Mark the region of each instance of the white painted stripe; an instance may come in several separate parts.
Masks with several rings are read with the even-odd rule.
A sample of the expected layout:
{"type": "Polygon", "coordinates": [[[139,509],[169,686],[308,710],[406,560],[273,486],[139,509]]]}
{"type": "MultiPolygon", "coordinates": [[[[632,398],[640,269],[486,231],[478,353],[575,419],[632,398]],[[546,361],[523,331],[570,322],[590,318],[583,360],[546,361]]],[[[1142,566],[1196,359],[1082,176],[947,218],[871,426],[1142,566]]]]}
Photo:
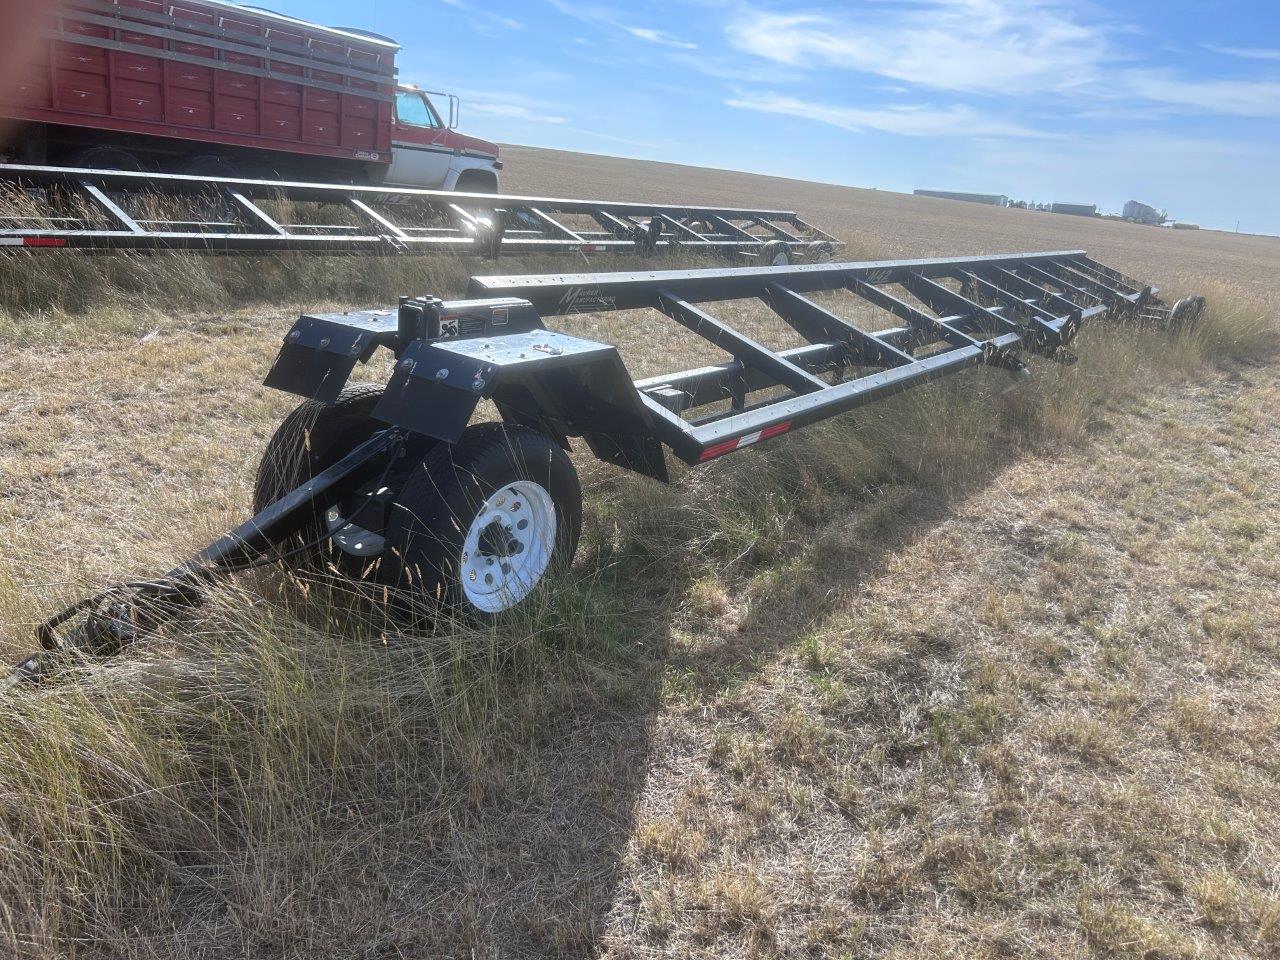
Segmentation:
{"type": "Polygon", "coordinates": [[[24,242],[22,238],[0,238],[0,246],[21,246],[24,242]]]}
{"type": "Polygon", "coordinates": [[[738,441],[737,450],[760,441],[762,431],[756,431],[756,432],[744,436],[738,441]]]}

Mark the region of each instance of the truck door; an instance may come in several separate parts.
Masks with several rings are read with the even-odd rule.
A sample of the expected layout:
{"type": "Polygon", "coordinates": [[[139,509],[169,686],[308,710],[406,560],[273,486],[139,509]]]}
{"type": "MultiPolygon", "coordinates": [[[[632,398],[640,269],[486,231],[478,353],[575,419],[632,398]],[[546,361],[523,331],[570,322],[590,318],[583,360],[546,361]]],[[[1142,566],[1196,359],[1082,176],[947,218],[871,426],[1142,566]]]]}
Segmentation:
{"type": "Polygon", "coordinates": [[[432,189],[442,188],[448,175],[454,151],[448,143],[449,131],[425,96],[418,90],[400,90],[396,96],[396,108],[397,116],[392,135],[392,162],[385,183],[432,189]]]}

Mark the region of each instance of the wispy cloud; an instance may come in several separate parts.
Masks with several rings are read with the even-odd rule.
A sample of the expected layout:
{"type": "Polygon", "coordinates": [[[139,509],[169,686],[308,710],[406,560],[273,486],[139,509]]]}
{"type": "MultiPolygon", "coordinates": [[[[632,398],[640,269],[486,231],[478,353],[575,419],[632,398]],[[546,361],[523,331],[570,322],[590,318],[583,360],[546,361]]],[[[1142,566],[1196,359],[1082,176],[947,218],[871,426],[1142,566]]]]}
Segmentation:
{"type": "Polygon", "coordinates": [[[1206,49],[1222,55],[1251,60],[1270,61],[1280,61],[1280,49],[1266,48],[1251,48],[1226,46],[1209,43],[1205,43],[1201,45],[1206,49]]]}
{"type": "MultiPolygon", "coordinates": [[[[1115,42],[1119,28],[1084,20],[1081,13],[1054,0],[916,0],[903,4],[874,4],[860,8],[856,15],[826,11],[776,12],[746,7],[725,27],[729,42],[740,51],[793,68],[841,69],[873,74],[922,89],[962,96],[998,97],[1027,109],[1043,109],[1045,94],[1091,109],[1113,109],[1120,103],[1130,107],[1223,116],[1280,117],[1280,83],[1268,78],[1230,78],[1197,76],[1180,69],[1138,69],[1115,42]]],[[[1280,60],[1280,50],[1205,45],[1209,50],[1239,58],[1261,61],[1280,60]]]]}
{"type": "Polygon", "coordinates": [[[690,50],[697,49],[697,44],[670,36],[663,32],[655,29],[631,26],[624,26],[621,28],[633,36],[650,42],[679,49],[690,50]]]}
{"type": "Polygon", "coordinates": [[[1183,79],[1166,72],[1142,71],[1126,71],[1120,75],[1118,92],[1163,105],[1199,112],[1249,117],[1280,117],[1280,82],[1232,79],[1183,79]]]}
{"type": "Polygon", "coordinates": [[[498,27],[508,30],[525,30],[525,24],[517,19],[494,13],[482,7],[463,0],[439,0],[442,4],[465,12],[473,18],[473,22],[482,29],[487,28],[498,27]]]}
{"type": "Polygon", "coordinates": [[[546,0],[547,3],[561,13],[582,22],[606,26],[641,40],[663,46],[684,50],[697,49],[697,44],[672,35],[664,31],[648,27],[640,26],[618,16],[615,11],[607,7],[573,2],[569,0],[546,0]]]}
{"type": "Polygon", "coordinates": [[[756,96],[741,96],[726,101],[727,105],[735,108],[807,119],[856,132],[871,130],[913,137],[992,137],[1039,138],[1045,135],[1021,125],[986,116],[967,106],[936,107],[919,105],[873,108],[864,108],[816,103],[781,94],[769,93],[756,96]]]}
{"type": "Polygon", "coordinates": [[[567,117],[551,114],[541,113],[524,106],[510,103],[493,103],[481,101],[467,103],[467,110],[484,115],[539,124],[564,124],[569,122],[567,117]]]}
{"type": "Polygon", "coordinates": [[[883,10],[860,9],[854,17],[815,12],[779,13],[746,8],[733,18],[726,31],[731,44],[741,51],[791,66],[832,67],[873,73],[923,87],[951,92],[1025,94],[1066,89],[1095,79],[1109,50],[1105,33],[1046,0],[920,0],[908,5],[886,5],[883,10]]]}

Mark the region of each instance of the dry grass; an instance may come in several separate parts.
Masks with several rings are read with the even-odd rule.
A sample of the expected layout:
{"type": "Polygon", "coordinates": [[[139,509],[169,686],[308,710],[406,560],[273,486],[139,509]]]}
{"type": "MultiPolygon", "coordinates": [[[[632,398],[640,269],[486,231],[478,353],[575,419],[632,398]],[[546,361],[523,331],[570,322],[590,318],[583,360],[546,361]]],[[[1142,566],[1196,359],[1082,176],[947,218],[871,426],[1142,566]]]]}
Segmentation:
{"type": "MultiPolygon", "coordinates": [[[[1280,710],[1276,479],[1280,471],[1275,298],[1210,289],[1215,311],[1194,341],[1096,327],[1082,335],[1077,366],[1037,365],[1037,379],[1006,395],[1001,375],[981,371],[691,472],[670,490],[582,461],[589,506],[584,546],[573,572],[520,616],[489,632],[449,623],[406,637],[341,593],[245,577],[197,615],[74,683],[23,693],[0,718],[0,952],[20,957],[797,956],[1265,957],[1280,954],[1280,710]]],[[[14,653],[31,643],[23,627],[90,584],[162,568],[243,512],[255,456],[290,401],[256,387],[289,316],[217,300],[131,325],[128,294],[109,324],[92,314],[64,313],[72,344],[28,343],[40,324],[19,310],[6,336],[0,413],[0,641],[14,653]]],[[[690,351],[626,317],[582,318],[565,327],[622,342],[635,375],[690,363],[690,351]]],[[[248,268],[174,258],[164,288],[183,290],[184,271],[248,268]]],[[[745,307],[738,321],[764,339],[782,334],[745,307]]],[[[339,285],[305,303],[365,296],[339,285]]]]}

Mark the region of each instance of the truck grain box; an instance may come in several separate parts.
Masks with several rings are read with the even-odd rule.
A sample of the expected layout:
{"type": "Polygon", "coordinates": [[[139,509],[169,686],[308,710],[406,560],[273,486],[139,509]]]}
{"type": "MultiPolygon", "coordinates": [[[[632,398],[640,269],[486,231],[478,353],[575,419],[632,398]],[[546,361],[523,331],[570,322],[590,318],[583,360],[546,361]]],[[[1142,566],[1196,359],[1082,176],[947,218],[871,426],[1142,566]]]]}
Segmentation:
{"type": "Polygon", "coordinates": [[[29,54],[0,90],[1,155],[18,162],[129,170],[152,170],[208,176],[245,176],[496,192],[500,167],[497,145],[456,133],[459,102],[453,95],[429,93],[398,82],[395,41],[357,30],[326,27],[219,0],[68,0],[41,6],[29,54]]]}

